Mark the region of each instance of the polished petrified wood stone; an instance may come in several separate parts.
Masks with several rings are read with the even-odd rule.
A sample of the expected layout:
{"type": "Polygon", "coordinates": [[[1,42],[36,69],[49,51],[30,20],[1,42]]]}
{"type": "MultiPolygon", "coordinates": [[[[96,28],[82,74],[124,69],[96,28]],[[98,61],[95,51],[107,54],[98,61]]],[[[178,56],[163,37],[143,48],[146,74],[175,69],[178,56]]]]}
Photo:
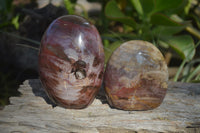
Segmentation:
{"type": "Polygon", "coordinates": [[[100,87],[102,82],[104,63],[104,52],[103,48],[99,34],[94,25],[90,24],[88,21],[81,17],[73,15],[69,15],[67,16],[63,16],[53,21],[46,31],[42,38],[39,56],[39,70],[40,78],[45,89],[50,98],[57,104],[63,107],[68,108],[83,108],[88,106],[92,102],[98,91],[100,87]]]}
{"type": "Polygon", "coordinates": [[[147,110],[155,108],[159,106],[162,102],[165,96],[167,88],[168,74],[167,66],[161,53],[154,45],[145,41],[141,41],[131,41],[123,43],[111,56],[107,65],[104,77],[105,79],[105,89],[107,96],[107,98],[111,106],[121,109],[126,110],[147,110]]]}

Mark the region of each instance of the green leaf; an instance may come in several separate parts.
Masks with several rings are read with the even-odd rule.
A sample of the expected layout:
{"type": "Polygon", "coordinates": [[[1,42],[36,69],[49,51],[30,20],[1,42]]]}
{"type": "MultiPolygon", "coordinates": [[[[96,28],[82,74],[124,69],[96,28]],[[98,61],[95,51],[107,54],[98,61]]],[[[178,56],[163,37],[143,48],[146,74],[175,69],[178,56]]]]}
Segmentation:
{"type": "Polygon", "coordinates": [[[74,9],[72,2],[69,0],[64,0],[64,4],[66,9],[68,10],[69,14],[74,14],[74,10],[73,7],[74,9]]]}
{"type": "Polygon", "coordinates": [[[197,75],[200,71],[200,65],[198,65],[189,75],[186,80],[186,82],[190,82],[192,79],[193,77],[194,79],[195,75],[197,75]]]}
{"type": "Polygon", "coordinates": [[[155,5],[153,4],[155,4],[155,0],[140,0],[140,4],[141,3],[144,15],[146,15],[146,16],[153,10],[155,5]]]}
{"type": "Polygon", "coordinates": [[[16,16],[12,18],[12,23],[15,27],[17,30],[19,27],[19,15],[16,16]]]}
{"type": "Polygon", "coordinates": [[[195,78],[195,82],[198,83],[200,83],[200,74],[198,74],[195,78]]]}
{"type": "Polygon", "coordinates": [[[130,26],[134,28],[134,30],[137,26],[137,24],[133,18],[126,16],[122,13],[117,5],[116,1],[114,0],[112,0],[108,2],[105,8],[105,13],[106,17],[107,17],[112,20],[118,21],[122,23],[130,26]]]}
{"type": "Polygon", "coordinates": [[[130,0],[130,1],[135,8],[139,15],[143,16],[143,9],[141,5],[140,0],[130,0]]]}
{"type": "Polygon", "coordinates": [[[155,13],[163,11],[171,11],[173,13],[177,12],[181,10],[183,10],[187,3],[187,0],[140,0],[140,1],[143,11],[144,16],[148,17],[155,13]]]}
{"type": "Polygon", "coordinates": [[[182,4],[183,0],[155,0],[155,4],[154,11],[152,12],[156,13],[154,12],[159,12],[165,10],[170,10],[176,8],[182,4]]]}
{"type": "Polygon", "coordinates": [[[152,15],[151,18],[151,23],[157,25],[172,26],[181,26],[183,25],[171,19],[167,16],[163,14],[159,13],[156,13],[152,15]]]}
{"type": "Polygon", "coordinates": [[[153,35],[157,37],[158,39],[161,38],[162,39],[173,35],[178,33],[183,30],[184,30],[185,26],[168,26],[158,25],[160,26],[156,26],[152,31],[153,35]]]}
{"type": "Polygon", "coordinates": [[[195,47],[192,37],[187,35],[181,35],[183,36],[178,36],[169,38],[169,40],[167,42],[180,56],[182,59],[186,59],[186,61],[188,61],[192,60],[193,56],[194,58],[195,52],[195,47]]]}
{"type": "Polygon", "coordinates": [[[194,14],[189,15],[194,19],[196,24],[199,30],[200,28],[200,18],[194,14]]]}
{"type": "Polygon", "coordinates": [[[187,14],[188,16],[189,11],[192,6],[192,4],[193,0],[188,0],[188,2],[184,9],[186,15],[187,14]]]}
{"type": "Polygon", "coordinates": [[[122,39],[129,39],[127,40],[133,39],[137,39],[138,37],[136,34],[132,33],[110,33],[112,34],[108,33],[103,33],[105,34],[101,34],[101,36],[103,39],[107,39],[111,41],[115,41],[120,40],[125,41],[122,39]]]}
{"type": "Polygon", "coordinates": [[[196,58],[198,59],[194,59],[188,63],[187,62],[187,66],[186,64],[185,66],[182,73],[183,77],[181,81],[183,82],[187,82],[186,81],[188,77],[191,73],[193,71],[194,65],[199,64],[200,64],[200,59],[196,58]]]}
{"type": "Polygon", "coordinates": [[[188,0],[183,0],[179,3],[181,4],[179,4],[175,7],[164,10],[161,12],[164,12],[168,14],[184,14],[185,13],[184,9],[186,6],[188,2],[188,0]]]}

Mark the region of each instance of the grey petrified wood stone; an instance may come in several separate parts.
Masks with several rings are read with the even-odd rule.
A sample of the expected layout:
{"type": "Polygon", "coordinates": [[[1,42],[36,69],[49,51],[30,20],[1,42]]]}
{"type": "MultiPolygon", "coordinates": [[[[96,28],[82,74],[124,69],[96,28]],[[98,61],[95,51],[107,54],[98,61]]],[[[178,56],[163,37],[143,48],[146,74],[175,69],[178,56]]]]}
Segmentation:
{"type": "Polygon", "coordinates": [[[107,133],[142,132],[200,132],[200,84],[172,83],[170,83],[167,94],[161,106],[153,110],[145,111],[124,111],[115,109],[110,107],[106,102],[105,98],[101,92],[100,94],[88,108],[80,110],[66,109],[53,105],[46,95],[41,85],[40,81],[38,79],[34,80],[26,80],[23,85],[20,86],[19,90],[21,93],[21,97],[10,97],[10,104],[0,111],[0,133],[9,133],[13,132],[22,133],[26,133],[30,132],[37,133],[42,133],[46,132],[51,133],[81,132],[92,133],[98,133],[100,132],[107,133]]]}

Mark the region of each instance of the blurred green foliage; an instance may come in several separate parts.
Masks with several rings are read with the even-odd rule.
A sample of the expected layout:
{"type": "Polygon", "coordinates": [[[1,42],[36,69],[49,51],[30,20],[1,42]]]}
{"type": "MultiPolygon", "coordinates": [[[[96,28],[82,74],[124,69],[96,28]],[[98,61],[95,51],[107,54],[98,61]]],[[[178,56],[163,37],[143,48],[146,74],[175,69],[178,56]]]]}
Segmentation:
{"type": "MultiPolygon", "coordinates": [[[[181,79],[186,82],[192,81],[195,74],[197,80],[200,74],[199,64],[195,70],[189,69],[192,71],[187,71],[187,74],[181,76],[181,72],[185,70],[184,68],[188,64],[193,60],[195,56],[196,48],[194,40],[200,40],[200,32],[196,29],[194,27],[190,21],[185,19],[193,17],[195,21],[197,26],[199,25],[199,17],[192,12],[190,12],[192,6],[191,4],[192,0],[109,0],[106,5],[104,11],[106,17],[110,20],[110,24],[114,22],[114,26],[121,24],[123,28],[123,32],[119,34],[123,41],[129,40],[136,39],[149,41],[153,43],[158,47],[166,50],[173,49],[179,56],[183,61],[175,77],[174,76],[174,81],[181,79]]],[[[102,36],[105,38],[111,37],[112,36],[108,34],[102,36]]],[[[118,44],[115,40],[115,44],[110,44],[113,45],[118,44]]],[[[117,37],[113,36],[112,40],[117,37]]],[[[117,40],[121,42],[121,39],[117,40]]]]}
{"type": "Polygon", "coordinates": [[[13,7],[12,2],[14,0],[0,0],[0,28],[8,27],[9,26],[14,26],[17,30],[19,27],[19,17],[18,13],[16,16],[13,11],[13,7]]]}
{"type": "MultiPolygon", "coordinates": [[[[127,6],[123,9],[120,9],[120,7],[117,2],[118,1],[112,0],[107,3],[105,10],[105,13],[108,18],[112,20],[118,21],[131,27],[131,32],[135,32],[135,38],[152,42],[156,45],[158,45],[162,46],[163,42],[168,45],[164,45],[166,48],[166,46],[170,46],[179,54],[182,59],[184,59],[189,56],[188,60],[192,59],[195,53],[194,44],[192,37],[188,35],[181,35],[177,36],[176,34],[184,30],[187,25],[187,23],[183,21],[184,22],[179,22],[172,18],[173,15],[178,16],[177,12],[183,12],[184,8],[187,4],[187,0],[155,0],[157,1],[151,0],[128,0],[123,2],[127,2],[127,6]],[[190,49],[193,49],[192,54],[188,55],[190,49]],[[130,6],[130,9],[125,9],[130,6]]],[[[125,34],[127,34],[126,31],[125,34]]]]}
{"type": "Polygon", "coordinates": [[[76,0],[64,0],[65,7],[68,11],[69,14],[74,14],[75,12],[75,3],[78,1],[76,0]]]}
{"type": "MultiPolygon", "coordinates": [[[[1,60],[0,67],[0,102],[0,106],[3,106],[9,103],[9,100],[8,100],[10,96],[14,96],[19,95],[19,93],[16,88],[18,87],[18,84],[16,79],[15,78],[16,76],[14,70],[11,70],[7,71],[7,66],[9,66],[2,61],[1,60]]],[[[3,45],[7,42],[3,42],[2,32],[6,32],[18,29],[19,28],[19,24],[18,19],[19,21],[19,15],[16,15],[13,10],[12,0],[0,0],[0,33],[2,38],[0,45],[3,45]]],[[[3,46],[0,47],[3,48],[3,46]]]]}

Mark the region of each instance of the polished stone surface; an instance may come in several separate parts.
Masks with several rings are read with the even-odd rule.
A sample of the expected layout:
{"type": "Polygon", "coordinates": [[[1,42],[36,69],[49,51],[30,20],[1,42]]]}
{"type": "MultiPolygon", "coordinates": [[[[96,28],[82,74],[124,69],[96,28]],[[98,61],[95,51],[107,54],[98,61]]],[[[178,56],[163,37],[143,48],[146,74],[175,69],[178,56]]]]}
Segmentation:
{"type": "Polygon", "coordinates": [[[98,32],[94,25],[90,24],[88,21],[81,17],[73,15],[69,15],[67,16],[63,16],[53,21],[46,31],[42,38],[40,50],[39,55],[39,72],[41,81],[49,97],[56,103],[60,106],[67,108],[71,108],[78,109],[87,107],[92,102],[96,95],[101,85],[103,76],[104,60],[104,52],[102,43],[98,32]]]}
{"type": "Polygon", "coordinates": [[[108,62],[104,76],[105,85],[105,89],[109,103],[110,105],[119,109],[126,110],[149,110],[158,107],[162,102],[166,94],[167,88],[168,75],[168,71],[167,66],[161,53],[154,45],[148,42],[136,40],[137,41],[131,41],[123,43],[117,50],[115,50],[108,62]]]}

